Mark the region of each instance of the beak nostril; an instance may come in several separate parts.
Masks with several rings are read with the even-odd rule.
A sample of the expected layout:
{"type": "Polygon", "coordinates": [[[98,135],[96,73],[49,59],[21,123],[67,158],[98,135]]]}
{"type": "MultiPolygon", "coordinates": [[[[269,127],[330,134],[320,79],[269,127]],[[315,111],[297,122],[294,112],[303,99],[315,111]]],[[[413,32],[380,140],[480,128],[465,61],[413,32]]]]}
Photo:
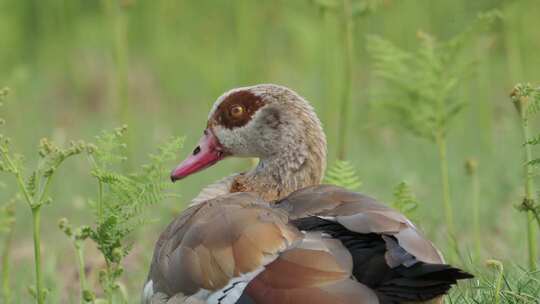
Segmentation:
{"type": "Polygon", "coordinates": [[[188,157],[171,172],[171,181],[177,181],[197,172],[201,171],[215,164],[224,158],[228,154],[223,149],[217,137],[213,133],[211,129],[207,128],[204,132],[205,134],[199,141],[188,157]]]}

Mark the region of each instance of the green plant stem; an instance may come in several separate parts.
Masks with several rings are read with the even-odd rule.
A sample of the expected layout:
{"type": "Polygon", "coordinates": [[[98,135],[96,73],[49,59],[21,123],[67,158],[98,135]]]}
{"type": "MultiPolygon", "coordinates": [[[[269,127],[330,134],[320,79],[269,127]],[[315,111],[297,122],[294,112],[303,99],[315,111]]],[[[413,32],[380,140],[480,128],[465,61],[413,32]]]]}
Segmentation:
{"type": "Polygon", "coordinates": [[[438,134],[436,137],[436,142],[438,149],[439,155],[440,169],[442,189],[443,199],[443,204],[445,219],[448,235],[449,241],[455,252],[457,253],[458,251],[457,245],[455,241],[455,234],[453,214],[453,210],[451,200],[448,166],[447,151],[446,137],[442,134],[438,134]]]}
{"type": "Polygon", "coordinates": [[[34,251],[35,266],[36,280],[36,298],[38,304],[44,304],[44,296],[43,281],[41,269],[41,257],[40,234],[41,208],[41,206],[40,205],[32,207],[33,229],[34,251]]]}
{"type": "Polygon", "coordinates": [[[332,73],[334,65],[331,59],[331,53],[330,49],[333,44],[328,42],[330,41],[332,36],[330,22],[331,14],[332,12],[327,8],[322,5],[320,9],[321,18],[320,27],[321,59],[321,79],[323,83],[321,87],[322,94],[321,95],[324,100],[322,104],[321,119],[325,126],[330,126],[331,112],[331,106],[328,100],[331,100],[331,93],[332,73]]]}
{"type": "MultiPolygon", "coordinates": [[[[129,102],[128,81],[128,61],[129,63],[128,52],[129,48],[128,41],[128,19],[127,4],[123,4],[122,1],[114,0],[102,0],[106,15],[107,15],[109,25],[112,29],[113,34],[112,39],[113,50],[112,51],[115,64],[115,73],[116,97],[118,101],[117,118],[121,122],[129,125],[131,121],[131,114],[129,102]]],[[[130,168],[131,155],[132,139],[130,133],[125,138],[125,143],[127,146],[126,152],[128,161],[124,162],[126,169],[130,168]]]]}
{"type": "Polygon", "coordinates": [[[499,304],[500,302],[500,297],[502,286],[504,272],[504,268],[503,264],[499,261],[495,260],[488,260],[487,262],[488,266],[490,266],[496,268],[498,272],[497,275],[496,283],[495,288],[495,295],[494,304],[499,304]]]}
{"type": "MultiPolygon", "coordinates": [[[[536,232],[534,223],[535,219],[535,215],[533,211],[529,210],[526,213],[526,227],[527,231],[528,253],[529,267],[531,271],[535,271],[537,268],[537,255],[536,232]]],[[[530,145],[526,144],[524,148],[525,159],[524,172],[525,200],[529,202],[534,202],[534,198],[533,169],[529,164],[532,159],[532,151],[530,145]]],[[[525,142],[530,139],[530,132],[526,115],[526,107],[521,107],[520,113],[523,137],[525,142]]]]}
{"type": "Polygon", "coordinates": [[[4,248],[2,254],[2,293],[3,303],[9,304],[11,301],[10,275],[10,267],[9,260],[12,240],[13,238],[13,228],[11,228],[5,238],[4,243],[4,248]]]}
{"type": "Polygon", "coordinates": [[[44,304],[44,293],[41,266],[40,232],[40,220],[41,202],[34,203],[34,200],[27,189],[22,176],[20,172],[8,154],[1,150],[1,154],[9,167],[12,168],[20,191],[24,196],[27,203],[31,209],[33,220],[33,229],[34,251],[35,268],[36,288],[36,298],[38,304],[44,304]]]}
{"type": "Polygon", "coordinates": [[[354,21],[352,13],[351,0],[343,0],[344,18],[345,18],[344,25],[344,50],[343,85],[341,95],[340,116],[339,120],[338,141],[338,158],[341,160],[345,160],[346,156],[346,146],[349,110],[351,101],[351,89],[352,75],[354,47],[353,43],[354,21]]]}
{"type": "Polygon", "coordinates": [[[128,44],[127,37],[127,17],[121,7],[115,15],[115,45],[114,49],[117,66],[116,70],[117,74],[117,79],[118,95],[120,103],[120,114],[121,120],[129,124],[129,114],[128,91],[127,57],[128,44]]]}
{"type": "MultiPolygon", "coordinates": [[[[520,18],[504,18],[503,37],[505,56],[507,62],[508,72],[508,78],[514,80],[521,79],[524,75],[523,71],[524,67],[521,52],[522,52],[519,46],[519,34],[520,28],[517,21],[520,18]]],[[[511,2],[509,1],[504,9],[504,16],[510,16],[520,14],[519,9],[515,2],[511,2]]]]}
{"type": "Polygon", "coordinates": [[[46,179],[45,184],[41,193],[39,196],[38,202],[42,202],[44,201],[49,189],[52,179],[52,174],[46,177],[46,179]]]}
{"type": "Polygon", "coordinates": [[[81,303],[87,303],[84,299],[84,292],[88,289],[87,286],[86,274],[85,267],[84,254],[84,250],[82,241],[75,241],[75,248],[79,270],[80,292],[81,299],[81,303]]]}
{"type": "Polygon", "coordinates": [[[112,42],[113,48],[112,50],[115,63],[117,97],[119,102],[119,120],[127,122],[129,107],[127,89],[127,52],[128,48],[127,31],[127,17],[121,4],[116,0],[102,0],[103,5],[109,26],[112,28],[112,42]]]}
{"type": "Polygon", "coordinates": [[[35,268],[36,290],[36,299],[38,304],[44,304],[44,294],[41,267],[40,230],[40,212],[41,206],[39,203],[35,204],[33,199],[27,189],[21,174],[7,153],[2,150],[2,155],[8,166],[13,169],[19,189],[23,194],[28,204],[31,209],[33,221],[33,229],[34,251],[35,268]]]}
{"type": "Polygon", "coordinates": [[[538,211],[532,211],[533,215],[534,219],[535,218],[538,225],[539,230],[540,228],[540,215],[538,211]]]}
{"type": "Polygon", "coordinates": [[[98,181],[98,194],[97,203],[98,217],[100,224],[103,220],[103,185],[101,181],[98,181]]]}
{"type": "Polygon", "coordinates": [[[110,304],[114,303],[114,295],[112,275],[112,270],[110,262],[106,261],[106,275],[105,280],[106,278],[105,286],[105,290],[104,290],[106,294],[108,303],[110,304]]]}
{"type": "Polygon", "coordinates": [[[472,176],[472,181],[473,203],[473,219],[475,250],[476,257],[480,259],[481,249],[480,225],[479,217],[480,199],[480,192],[479,177],[477,172],[474,172],[472,176]]]}
{"type": "Polygon", "coordinates": [[[254,18],[252,4],[254,2],[247,0],[238,0],[233,2],[235,9],[234,13],[236,48],[236,78],[239,83],[243,84],[253,82],[254,77],[258,77],[257,73],[257,69],[254,65],[244,64],[244,62],[252,62],[258,59],[253,55],[257,53],[256,49],[257,25],[254,18]]]}

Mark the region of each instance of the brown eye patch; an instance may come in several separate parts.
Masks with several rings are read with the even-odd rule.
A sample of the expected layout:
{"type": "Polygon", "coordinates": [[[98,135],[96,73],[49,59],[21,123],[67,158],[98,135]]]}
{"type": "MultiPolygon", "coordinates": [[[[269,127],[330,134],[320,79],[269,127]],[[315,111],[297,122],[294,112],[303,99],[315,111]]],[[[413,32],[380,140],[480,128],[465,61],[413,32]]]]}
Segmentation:
{"type": "Polygon", "coordinates": [[[216,110],[212,117],[211,121],[226,128],[231,129],[244,126],[250,121],[255,112],[265,104],[261,98],[248,91],[243,90],[232,93],[223,100],[216,110]]]}

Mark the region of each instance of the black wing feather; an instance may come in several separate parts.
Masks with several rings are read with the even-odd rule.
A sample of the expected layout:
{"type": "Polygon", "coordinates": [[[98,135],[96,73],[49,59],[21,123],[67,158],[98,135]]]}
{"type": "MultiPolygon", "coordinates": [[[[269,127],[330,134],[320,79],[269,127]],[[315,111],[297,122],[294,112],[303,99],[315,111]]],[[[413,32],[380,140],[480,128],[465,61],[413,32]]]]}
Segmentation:
{"type": "MultiPolygon", "coordinates": [[[[473,276],[461,270],[445,264],[429,264],[414,259],[412,265],[401,265],[392,268],[386,263],[385,255],[388,250],[388,245],[383,236],[375,233],[364,234],[351,231],[336,222],[314,216],[293,220],[292,224],[300,230],[307,231],[322,231],[339,240],[351,253],[353,260],[353,276],[360,282],[375,290],[382,304],[396,304],[411,301],[426,301],[447,293],[451,286],[461,279],[473,278],[473,276]]],[[[396,254],[403,254],[403,260],[410,260],[412,256],[400,247],[396,254]]],[[[386,235],[388,241],[398,243],[394,237],[386,235]]]]}

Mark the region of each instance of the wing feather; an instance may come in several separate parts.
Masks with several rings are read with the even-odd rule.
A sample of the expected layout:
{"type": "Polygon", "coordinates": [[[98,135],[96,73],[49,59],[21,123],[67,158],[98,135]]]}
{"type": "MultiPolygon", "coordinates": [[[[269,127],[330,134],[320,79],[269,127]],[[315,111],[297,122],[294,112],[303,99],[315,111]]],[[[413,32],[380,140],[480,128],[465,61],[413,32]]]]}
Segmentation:
{"type": "Polygon", "coordinates": [[[283,200],[276,203],[274,207],[287,211],[292,220],[312,216],[318,216],[322,218],[334,220],[350,230],[359,233],[367,233],[388,234],[394,236],[402,247],[422,262],[431,263],[445,263],[442,255],[428,239],[403,215],[394,209],[390,208],[370,197],[338,187],[329,185],[321,185],[306,188],[293,193],[283,200]]]}
{"type": "Polygon", "coordinates": [[[275,260],[281,252],[295,245],[303,236],[297,229],[288,224],[288,219],[282,212],[272,209],[255,195],[250,193],[236,193],[216,198],[189,208],[172,223],[163,233],[157,243],[149,277],[155,293],[162,293],[170,296],[181,294],[186,296],[198,294],[203,294],[211,298],[213,293],[219,293],[218,299],[228,302],[232,301],[227,292],[241,294],[233,288],[246,285],[242,280],[248,280],[263,269],[265,265],[275,260]],[[234,282],[234,286],[228,286],[234,282]]]}

